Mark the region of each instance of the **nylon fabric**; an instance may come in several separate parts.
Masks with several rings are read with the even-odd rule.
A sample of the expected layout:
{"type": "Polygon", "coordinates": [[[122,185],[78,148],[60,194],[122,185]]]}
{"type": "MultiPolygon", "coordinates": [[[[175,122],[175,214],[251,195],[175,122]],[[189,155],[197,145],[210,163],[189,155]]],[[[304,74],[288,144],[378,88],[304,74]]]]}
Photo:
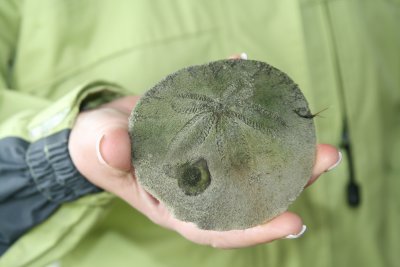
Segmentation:
{"type": "Polygon", "coordinates": [[[0,255],[4,253],[20,236],[49,217],[61,204],[91,193],[102,191],[90,183],[78,173],[69,156],[67,146],[70,130],[65,130],[60,132],[32,143],[32,144],[18,137],[8,137],[0,140],[0,235],[0,255]]]}

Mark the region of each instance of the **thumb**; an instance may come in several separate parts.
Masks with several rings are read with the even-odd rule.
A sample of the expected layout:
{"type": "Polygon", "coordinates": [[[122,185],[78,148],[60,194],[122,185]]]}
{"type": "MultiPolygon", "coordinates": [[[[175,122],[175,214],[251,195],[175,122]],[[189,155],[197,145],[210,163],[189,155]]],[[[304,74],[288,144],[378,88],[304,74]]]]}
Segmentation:
{"type": "Polygon", "coordinates": [[[116,126],[105,130],[99,138],[96,144],[97,156],[100,162],[101,163],[112,168],[125,172],[129,172],[131,169],[131,147],[130,138],[127,129],[122,126],[116,126]]]}

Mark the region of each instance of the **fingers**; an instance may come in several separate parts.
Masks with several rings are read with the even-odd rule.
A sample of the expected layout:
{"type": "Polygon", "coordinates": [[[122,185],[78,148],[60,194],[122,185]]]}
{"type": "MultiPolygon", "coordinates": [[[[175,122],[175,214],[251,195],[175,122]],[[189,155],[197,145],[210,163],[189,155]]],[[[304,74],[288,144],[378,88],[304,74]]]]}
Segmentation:
{"type": "Polygon", "coordinates": [[[234,54],[228,57],[228,59],[248,59],[248,58],[247,54],[243,52],[243,53],[238,54],[234,54]]]}
{"type": "Polygon", "coordinates": [[[290,212],[286,212],[267,223],[251,228],[242,230],[220,231],[199,230],[193,223],[178,222],[174,229],[186,238],[194,242],[219,248],[235,248],[246,247],[269,242],[289,236],[296,236],[300,233],[304,233],[304,227],[301,218],[295,214],[290,212]]]}
{"type": "Polygon", "coordinates": [[[307,185],[308,186],[315,182],[318,177],[323,173],[333,169],[335,167],[341,162],[341,158],[342,158],[341,154],[338,150],[338,149],[331,145],[327,144],[320,144],[317,146],[316,161],[314,167],[312,176],[307,185]]]}

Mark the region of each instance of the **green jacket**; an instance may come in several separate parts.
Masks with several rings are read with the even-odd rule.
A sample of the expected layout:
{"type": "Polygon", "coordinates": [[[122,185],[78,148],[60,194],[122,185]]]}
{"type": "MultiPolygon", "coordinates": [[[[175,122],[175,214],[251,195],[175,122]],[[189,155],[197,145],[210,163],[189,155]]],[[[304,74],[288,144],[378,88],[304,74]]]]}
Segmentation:
{"type": "MultiPolygon", "coordinates": [[[[398,197],[400,193],[400,55],[398,51],[400,46],[400,2],[396,0],[377,1],[345,0],[253,0],[249,1],[189,0],[164,1],[32,0],[21,1],[3,0],[0,4],[0,141],[11,136],[32,144],[71,127],[81,105],[93,106],[127,93],[115,85],[95,81],[103,80],[118,84],[132,94],[141,94],[166,75],[182,67],[223,58],[233,53],[247,52],[250,58],[265,61],[288,73],[299,85],[309,101],[314,113],[327,108],[316,120],[319,142],[342,146],[344,129],[350,139],[351,161],[347,150],[343,149],[344,158],[342,164],[304,192],[289,209],[301,215],[310,230],[299,240],[284,240],[244,249],[222,250],[193,244],[175,233],[153,224],[137,211],[108,193],[82,194],[66,202],[41,223],[28,231],[13,244],[0,259],[0,266],[98,266],[275,266],[284,267],[307,266],[329,267],[338,266],[398,266],[400,209],[398,197]],[[351,173],[361,190],[361,202],[356,208],[347,203],[346,192],[351,173]]],[[[0,176],[0,200],[3,193],[0,176]]]]}

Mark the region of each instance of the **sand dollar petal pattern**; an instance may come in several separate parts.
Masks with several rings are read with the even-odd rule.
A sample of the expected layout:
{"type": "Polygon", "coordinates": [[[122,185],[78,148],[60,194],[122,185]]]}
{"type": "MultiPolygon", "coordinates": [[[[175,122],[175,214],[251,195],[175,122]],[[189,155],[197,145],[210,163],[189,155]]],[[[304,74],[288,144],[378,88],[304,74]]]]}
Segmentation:
{"type": "Polygon", "coordinates": [[[313,119],[306,100],[297,85],[283,72],[263,62],[252,60],[239,60],[222,60],[185,68],[169,75],[158,83],[145,94],[131,114],[129,128],[132,144],[132,160],[138,181],[147,191],[165,204],[177,219],[193,222],[200,228],[214,230],[245,229],[267,221],[285,211],[301,192],[310,177],[315,158],[316,140],[313,119]]]}

